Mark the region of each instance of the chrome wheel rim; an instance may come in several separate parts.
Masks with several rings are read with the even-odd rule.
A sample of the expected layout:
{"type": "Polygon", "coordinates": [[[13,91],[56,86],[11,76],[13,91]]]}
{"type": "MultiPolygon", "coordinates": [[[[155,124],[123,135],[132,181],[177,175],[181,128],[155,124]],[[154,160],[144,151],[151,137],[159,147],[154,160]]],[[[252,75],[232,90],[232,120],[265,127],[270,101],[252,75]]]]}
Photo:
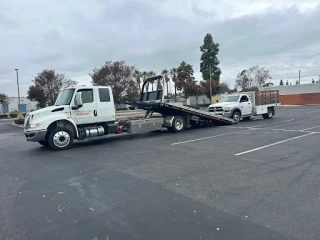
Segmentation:
{"type": "Polygon", "coordinates": [[[56,133],[55,134],[53,138],[53,141],[54,145],[60,148],[66,147],[70,142],[70,136],[67,132],[63,131],[60,131],[56,133]]]}
{"type": "Polygon", "coordinates": [[[236,113],[233,115],[233,119],[236,123],[237,122],[240,120],[240,115],[236,113]]]}
{"type": "Polygon", "coordinates": [[[181,130],[183,127],[183,120],[179,118],[179,120],[178,118],[175,122],[175,127],[177,130],[181,130]]]}

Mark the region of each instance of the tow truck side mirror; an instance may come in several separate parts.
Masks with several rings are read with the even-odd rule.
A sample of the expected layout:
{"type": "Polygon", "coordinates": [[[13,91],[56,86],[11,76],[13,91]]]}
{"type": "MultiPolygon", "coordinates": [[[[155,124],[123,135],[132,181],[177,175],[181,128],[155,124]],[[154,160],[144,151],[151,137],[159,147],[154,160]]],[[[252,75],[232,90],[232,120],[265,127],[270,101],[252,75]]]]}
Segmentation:
{"type": "Polygon", "coordinates": [[[80,106],[81,108],[83,104],[82,97],[82,92],[78,92],[77,91],[76,96],[74,100],[75,106],[79,108],[80,106]]]}

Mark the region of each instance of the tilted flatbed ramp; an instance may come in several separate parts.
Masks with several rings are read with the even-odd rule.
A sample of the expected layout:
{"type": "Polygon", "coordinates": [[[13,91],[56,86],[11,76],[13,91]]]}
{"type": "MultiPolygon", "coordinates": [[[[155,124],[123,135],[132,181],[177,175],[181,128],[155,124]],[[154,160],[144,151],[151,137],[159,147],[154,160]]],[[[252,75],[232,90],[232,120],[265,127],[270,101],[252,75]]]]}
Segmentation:
{"type": "Polygon", "coordinates": [[[206,111],[200,110],[185,106],[181,106],[181,105],[174,103],[162,103],[160,106],[163,108],[168,109],[164,111],[168,112],[167,110],[170,109],[177,111],[184,112],[189,114],[194,115],[201,118],[213,120],[218,122],[222,122],[230,124],[237,124],[231,119],[226,117],[220,116],[218,116],[206,111]]]}

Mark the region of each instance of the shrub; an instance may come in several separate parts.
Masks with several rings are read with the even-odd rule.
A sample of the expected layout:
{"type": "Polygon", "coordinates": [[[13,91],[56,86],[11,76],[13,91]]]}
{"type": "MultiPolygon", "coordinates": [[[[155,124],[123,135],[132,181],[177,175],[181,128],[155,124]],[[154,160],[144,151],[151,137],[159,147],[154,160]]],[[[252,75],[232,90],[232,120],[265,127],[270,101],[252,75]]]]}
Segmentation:
{"type": "Polygon", "coordinates": [[[118,108],[117,111],[129,110],[128,109],[128,108],[118,108]]]}
{"type": "Polygon", "coordinates": [[[130,106],[129,109],[131,110],[135,110],[135,107],[134,106],[130,106]]]}
{"type": "Polygon", "coordinates": [[[24,124],[24,119],[22,118],[17,118],[19,119],[15,119],[14,122],[14,123],[19,124],[19,125],[24,124]]]}
{"type": "Polygon", "coordinates": [[[10,118],[17,118],[18,114],[14,113],[11,113],[9,114],[10,118]]]}
{"type": "Polygon", "coordinates": [[[23,113],[23,117],[25,117],[27,113],[23,113]]]}
{"type": "Polygon", "coordinates": [[[6,115],[1,114],[0,117],[0,119],[7,119],[9,117],[6,115]]]}

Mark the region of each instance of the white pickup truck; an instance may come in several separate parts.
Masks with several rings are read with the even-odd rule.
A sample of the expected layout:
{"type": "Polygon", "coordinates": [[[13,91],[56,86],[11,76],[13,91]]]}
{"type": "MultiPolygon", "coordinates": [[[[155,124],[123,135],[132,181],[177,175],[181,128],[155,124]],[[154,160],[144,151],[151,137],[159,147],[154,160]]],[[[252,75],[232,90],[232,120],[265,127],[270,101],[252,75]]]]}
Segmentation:
{"type": "Polygon", "coordinates": [[[213,104],[208,107],[208,111],[213,113],[217,115],[221,115],[226,117],[231,118],[236,122],[238,122],[242,119],[248,119],[252,116],[262,115],[264,119],[268,119],[272,118],[275,113],[275,107],[280,105],[279,98],[279,90],[272,90],[270,91],[256,91],[234,94],[226,95],[217,103],[213,104]]]}

